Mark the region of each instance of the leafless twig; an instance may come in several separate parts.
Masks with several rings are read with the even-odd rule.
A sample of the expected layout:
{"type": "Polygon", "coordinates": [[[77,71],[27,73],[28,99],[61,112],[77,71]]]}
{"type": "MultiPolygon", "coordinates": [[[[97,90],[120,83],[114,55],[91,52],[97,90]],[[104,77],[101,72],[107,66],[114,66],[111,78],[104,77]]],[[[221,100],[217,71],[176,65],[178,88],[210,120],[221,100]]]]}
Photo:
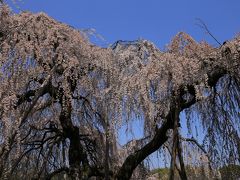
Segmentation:
{"type": "Polygon", "coordinates": [[[199,22],[197,23],[196,23],[199,27],[205,30],[207,34],[209,34],[221,47],[222,43],[221,43],[216,39],[208,28],[207,26],[202,19],[198,18],[195,19],[199,22]]]}

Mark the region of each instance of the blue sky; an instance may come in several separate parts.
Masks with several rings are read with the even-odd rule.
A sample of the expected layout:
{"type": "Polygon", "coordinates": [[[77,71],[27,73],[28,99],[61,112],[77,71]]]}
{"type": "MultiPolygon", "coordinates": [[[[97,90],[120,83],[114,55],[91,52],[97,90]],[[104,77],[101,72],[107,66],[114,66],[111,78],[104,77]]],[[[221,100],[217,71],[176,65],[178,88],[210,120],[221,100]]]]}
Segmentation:
{"type": "Polygon", "coordinates": [[[204,31],[196,25],[196,18],[201,18],[208,26],[208,27],[217,39],[222,42],[235,36],[236,33],[240,32],[240,12],[239,10],[240,4],[239,0],[175,0],[117,0],[73,0],[69,1],[53,0],[21,0],[25,3],[18,3],[21,9],[36,12],[43,11],[59,21],[66,23],[80,29],[87,28],[94,28],[98,34],[102,35],[106,41],[97,43],[104,45],[111,44],[118,40],[133,40],[141,38],[153,41],[158,47],[163,48],[177,32],[184,31],[188,33],[197,40],[206,40],[215,46],[216,44],[204,31]]]}

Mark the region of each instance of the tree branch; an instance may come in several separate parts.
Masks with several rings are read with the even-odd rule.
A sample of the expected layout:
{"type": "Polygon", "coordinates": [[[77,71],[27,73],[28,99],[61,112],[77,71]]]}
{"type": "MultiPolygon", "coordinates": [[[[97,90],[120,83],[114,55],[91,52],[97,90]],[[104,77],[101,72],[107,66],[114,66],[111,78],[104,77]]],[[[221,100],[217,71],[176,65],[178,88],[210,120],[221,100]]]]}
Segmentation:
{"type": "MultiPolygon", "coordinates": [[[[133,153],[128,156],[119,170],[116,176],[117,179],[126,180],[130,179],[132,174],[134,170],[137,166],[139,164],[148,156],[157,150],[167,141],[168,137],[166,136],[166,132],[170,129],[172,129],[174,124],[172,120],[174,119],[176,109],[174,101],[170,107],[170,110],[167,116],[166,115],[166,120],[163,124],[159,129],[157,129],[156,133],[152,140],[142,148],[133,153]]],[[[214,70],[210,67],[206,73],[207,73],[209,77],[208,80],[209,86],[211,87],[215,86],[219,79],[224,76],[227,72],[226,70],[220,67],[215,67],[214,70]]],[[[184,101],[182,98],[184,92],[184,88],[180,84],[180,97],[178,98],[181,102],[179,108],[180,112],[190,107],[198,101],[195,96],[195,90],[193,84],[189,85],[188,85],[190,92],[193,96],[192,100],[188,102],[184,101]]],[[[207,65],[211,67],[211,63],[207,65]]]]}
{"type": "Polygon", "coordinates": [[[68,167],[63,167],[61,168],[56,170],[48,175],[47,174],[46,180],[50,180],[56,175],[63,172],[69,173],[69,171],[70,171],[68,167]]]}

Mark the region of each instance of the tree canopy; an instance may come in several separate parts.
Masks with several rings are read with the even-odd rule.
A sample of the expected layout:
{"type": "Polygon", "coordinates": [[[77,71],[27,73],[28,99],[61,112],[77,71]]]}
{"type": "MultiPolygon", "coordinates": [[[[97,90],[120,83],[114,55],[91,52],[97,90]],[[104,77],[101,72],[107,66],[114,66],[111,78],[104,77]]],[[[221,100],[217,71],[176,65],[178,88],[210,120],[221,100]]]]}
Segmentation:
{"type": "Polygon", "coordinates": [[[87,179],[95,177],[109,179],[129,179],[134,176],[139,178],[142,170],[138,170],[149,155],[156,151],[170,155],[171,159],[170,179],[174,179],[175,169],[183,180],[187,178],[185,166],[206,167],[205,173],[211,174],[224,165],[240,163],[240,115],[239,111],[240,99],[240,37],[236,36],[219,47],[213,47],[205,42],[197,42],[188,34],[181,32],[176,35],[164,51],[160,51],[154,44],[146,40],[128,41],[118,41],[107,48],[99,47],[91,43],[88,39],[86,33],[59,22],[42,13],[36,14],[25,12],[18,14],[13,14],[6,5],[2,5],[0,11],[0,138],[0,177],[13,179],[17,176],[23,179],[36,178],[50,179],[64,174],[74,179],[87,179]],[[144,131],[144,138],[129,142],[125,147],[119,146],[118,129],[124,125],[130,123],[139,116],[143,117],[144,131]],[[179,125],[182,121],[187,124],[190,134],[193,124],[201,124],[203,128],[203,143],[198,143],[198,139],[182,137],[179,125]],[[180,113],[185,113],[186,119],[180,120],[180,113]]]}

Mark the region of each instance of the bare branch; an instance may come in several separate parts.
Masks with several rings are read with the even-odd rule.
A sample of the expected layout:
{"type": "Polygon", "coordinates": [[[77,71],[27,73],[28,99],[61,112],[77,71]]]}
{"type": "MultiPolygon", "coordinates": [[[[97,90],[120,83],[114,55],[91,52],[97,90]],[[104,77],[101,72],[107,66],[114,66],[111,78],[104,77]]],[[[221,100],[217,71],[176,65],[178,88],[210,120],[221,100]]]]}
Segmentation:
{"type": "Polygon", "coordinates": [[[213,35],[210,31],[207,26],[203,21],[202,19],[198,18],[195,19],[200,23],[197,23],[197,25],[201,28],[206,31],[206,33],[210,35],[221,47],[222,43],[219,42],[213,35]]]}

